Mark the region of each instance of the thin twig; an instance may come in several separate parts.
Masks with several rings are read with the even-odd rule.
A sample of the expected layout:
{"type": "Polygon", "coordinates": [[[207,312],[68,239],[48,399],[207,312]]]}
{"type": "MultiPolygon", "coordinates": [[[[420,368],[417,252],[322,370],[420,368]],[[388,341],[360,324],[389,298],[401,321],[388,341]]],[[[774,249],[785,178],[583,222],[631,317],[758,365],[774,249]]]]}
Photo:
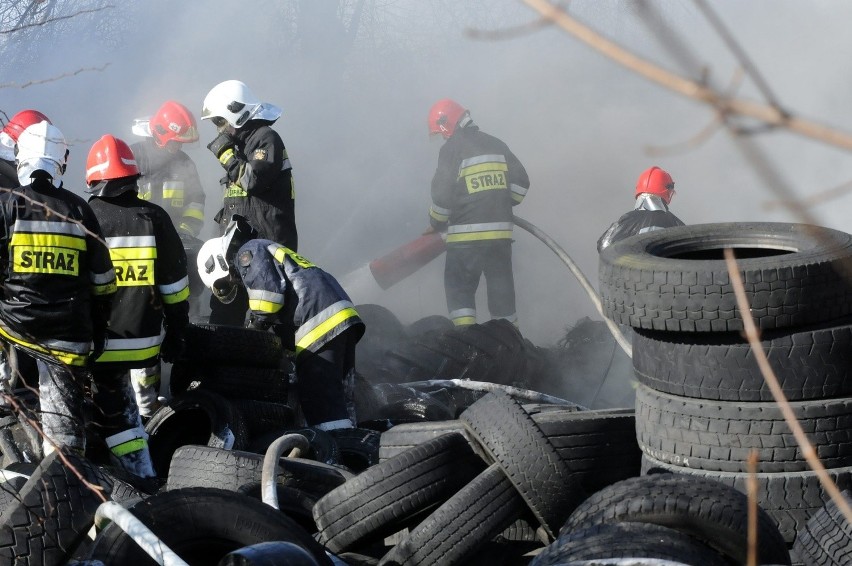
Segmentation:
{"type": "Polygon", "coordinates": [[[758,483],[756,475],[758,464],[758,453],[756,449],[752,449],[749,454],[747,462],[748,472],[747,488],[748,506],[748,526],[747,549],[747,566],[757,566],[758,522],[758,503],[757,499],[758,483]]]}
{"type": "Polygon", "coordinates": [[[100,12],[114,7],[116,6],[110,4],[101,7],[90,9],[86,9],[67,15],[50,18],[44,21],[21,25],[5,30],[0,30],[0,35],[9,34],[33,27],[39,27],[49,23],[70,19],[84,14],[100,12]]]}
{"type": "Polygon", "coordinates": [[[792,432],[805,459],[818,478],[823,487],[837,505],[847,522],[852,523],[852,508],[831,478],[797,419],[782,389],[763,349],[758,330],[755,325],[746,296],[741,274],[738,270],[733,248],[725,248],[724,254],[728,270],[734,290],[738,308],[744,324],[747,339],[763,376],[788,426],[792,432]]]}
{"type": "Polygon", "coordinates": [[[0,83],[0,88],[18,88],[23,89],[32,86],[58,81],[62,79],[80,74],[84,72],[100,72],[106,69],[111,63],[106,63],[99,67],[95,67],[81,68],[71,72],[64,73],[58,76],[49,78],[29,81],[25,83],[17,83],[13,82],[5,83],[0,83]]]}

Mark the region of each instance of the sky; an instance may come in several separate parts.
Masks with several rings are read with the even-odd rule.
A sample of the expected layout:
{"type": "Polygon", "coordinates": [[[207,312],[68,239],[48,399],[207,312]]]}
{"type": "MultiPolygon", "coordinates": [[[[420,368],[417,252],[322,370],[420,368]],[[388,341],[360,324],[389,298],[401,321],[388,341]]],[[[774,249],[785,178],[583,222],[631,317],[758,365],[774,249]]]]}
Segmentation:
{"type": "MultiPolygon", "coordinates": [[[[521,0],[365,0],[357,33],[348,30],[357,1],[310,0],[225,2],[221,0],[122,0],[108,8],[24,32],[0,35],[0,109],[9,115],[23,108],[38,108],[52,118],[73,145],[65,186],[82,194],[84,161],[92,142],[108,132],[133,143],[132,119],[150,114],[166,99],[177,99],[199,114],[205,93],[221,80],[242,79],[259,97],[284,109],[275,129],[282,135],[294,166],[301,253],[342,280],[373,259],[419,236],[428,225],[429,187],[440,145],[427,137],[426,115],[432,102],[450,96],[469,108],[474,121],[485,131],[502,138],[525,165],[532,183],[527,199],[514,212],[555,239],[597,286],[596,239],[618,216],[632,208],[634,182],[641,171],[654,164],[670,171],[677,185],[672,210],[687,223],[801,220],[795,213],[766,205],[777,198],[744,158],[730,135],[721,129],[697,147],[683,145],[713,122],[714,112],[631,73],[555,26],[483,40],[469,31],[512,30],[539,18],[521,0]],[[649,155],[650,147],[669,148],[663,154],[649,155]]],[[[712,7],[758,68],[781,104],[794,114],[852,133],[852,77],[843,63],[852,49],[848,28],[852,5],[828,0],[712,1],[712,7]]],[[[637,2],[606,0],[574,0],[568,4],[573,17],[666,70],[697,76],[682,61],[698,61],[714,84],[727,87],[737,73],[738,63],[691,1],[651,0],[658,30],[637,15],[637,2]],[[683,42],[676,58],[659,39],[683,42]]],[[[537,345],[551,345],[581,317],[601,318],[568,269],[539,241],[516,227],[514,251],[515,280],[521,331],[537,345]]],[[[852,181],[849,153],[781,130],[750,136],[794,193],[803,198],[852,181]]],[[[359,283],[348,289],[356,302],[388,306],[406,323],[431,314],[446,314],[440,258],[386,292],[359,283]]],[[[211,124],[201,123],[201,143],[190,149],[207,191],[207,215],[211,219],[221,204],[219,164],[204,146],[216,135],[211,124]]],[[[852,230],[850,194],[809,209],[820,224],[844,231],[852,230]]],[[[56,3],[58,14],[103,4],[65,1],[56,3]]],[[[746,78],[737,94],[758,101],[759,91],[746,78]]],[[[483,292],[479,290],[480,321],[488,318],[483,292]]],[[[212,220],[205,233],[214,236],[212,220]]]]}

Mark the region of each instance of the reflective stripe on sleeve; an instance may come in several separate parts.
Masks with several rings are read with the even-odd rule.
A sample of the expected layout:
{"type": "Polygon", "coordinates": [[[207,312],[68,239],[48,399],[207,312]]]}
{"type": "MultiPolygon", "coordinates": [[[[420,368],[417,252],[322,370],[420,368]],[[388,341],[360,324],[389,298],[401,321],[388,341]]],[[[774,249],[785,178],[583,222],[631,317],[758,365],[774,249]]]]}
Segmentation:
{"type": "Polygon", "coordinates": [[[306,349],[317,342],[332,330],[347,320],[358,316],[353,304],[349,301],[344,300],[337,302],[321,311],[303,324],[297,331],[295,337],[297,354],[306,349]]]}
{"type": "Polygon", "coordinates": [[[249,301],[249,308],[254,311],[271,314],[276,313],[282,309],[284,305],[284,295],[282,294],[264,290],[255,290],[247,289],[249,301]]]}

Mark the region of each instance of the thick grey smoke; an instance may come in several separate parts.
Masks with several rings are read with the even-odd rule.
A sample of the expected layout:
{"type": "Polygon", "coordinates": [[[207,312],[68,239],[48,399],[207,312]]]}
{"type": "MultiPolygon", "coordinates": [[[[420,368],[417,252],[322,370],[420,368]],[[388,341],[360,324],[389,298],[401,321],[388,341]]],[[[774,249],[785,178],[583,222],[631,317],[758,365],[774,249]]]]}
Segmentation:
{"type": "MultiPolygon", "coordinates": [[[[686,223],[797,219],[791,212],[763,207],[772,197],[722,129],[696,149],[682,146],[715,118],[711,110],[633,75],[553,26],[501,40],[473,40],[464,30],[512,28],[538,18],[534,12],[516,0],[466,1],[404,0],[244,2],[125,0],[105,10],[24,32],[0,36],[3,53],[0,108],[8,114],[31,106],[46,112],[74,143],[66,184],[82,193],[84,161],[91,143],[106,132],[134,141],[130,128],[133,118],[149,114],[165,99],[174,97],[199,113],[204,93],[223,79],[242,79],[263,99],[281,106],[285,112],[277,124],[294,164],[301,252],[339,277],[420,234],[428,226],[429,185],[438,149],[426,136],[426,112],[436,98],[453,97],[468,107],[481,128],[504,139],[527,166],[533,187],[516,213],[544,230],[564,247],[595,285],[597,278],[596,240],[611,222],[632,206],[632,187],[640,171],[656,163],[673,173],[678,189],[672,208],[686,223]],[[21,89],[17,85],[108,64],[107,68],[21,89]],[[648,156],[647,146],[680,148],[657,157],[648,156]]],[[[848,110],[852,87],[840,64],[852,43],[845,27],[852,10],[847,4],[777,0],[771,4],[719,0],[711,3],[762,72],[782,103],[797,114],[852,131],[848,110]]],[[[543,245],[518,229],[514,254],[522,331],[542,346],[554,343],[565,327],[585,315],[598,317],[573,277],[543,245]]],[[[802,197],[849,181],[848,154],[781,131],[756,138],[787,182],[802,197]]],[[[571,14],[613,39],[671,70],[683,71],[637,12],[636,2],[573,1],[571,14]]],[[[681,34],[716,85],[728,85],[738,66],[691,2],[651,1],[660,22],[681,34]]],[[[388,305],[406,322],[431,314],[445,314],[441,258],[419,273],[386,292],[354,299],[388,305]]],[[[203,146],[213,137],[213,126],[201,124],[202,143],[191,151],[208,191],[208,218],[218,209],[220,167],[203,146]]],[[[848,196],[811,210],[825,225],[849,231],[848,196]]],[[[89,3],[55,1],[53,14],[70,13],[89,3]]],[[[740,94],[757,100],[759,92],[746,81],[740,94]]]]}

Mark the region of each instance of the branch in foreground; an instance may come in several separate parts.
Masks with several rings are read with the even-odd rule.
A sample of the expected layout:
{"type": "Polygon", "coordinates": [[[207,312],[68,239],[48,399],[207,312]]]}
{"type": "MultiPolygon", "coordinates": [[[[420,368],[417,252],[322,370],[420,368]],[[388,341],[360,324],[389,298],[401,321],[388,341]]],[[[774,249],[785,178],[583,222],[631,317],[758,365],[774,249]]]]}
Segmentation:
{"type": "Polygon", "coordinates": [[[16,83],[12,82],[8,83],[0,83],[0,89],[5,88],[21,88],[21,89],[36,85],[57,81],[68,77],[75,76],[84,72],[100,72],[106,69],[111,63],[107,63],[99,67],[94,67],[82,68],[72,72],[64,73],[58,76],[50,78],[30,81],[23,83],[16,83]]]}
{"type": "Polygon", "coordinates": [[[64,20],[71,19],[77,16],[84,14],[100,12],[110,8],[114,8],[116,6],[110,4],[97,8],[83,10],[67,15],[50,18],[42,22],[37,22],[14,27],[6,30],[0,30],[0,35],[9,34],[33,27],[39,27],[49,23],[64,20]]]}

